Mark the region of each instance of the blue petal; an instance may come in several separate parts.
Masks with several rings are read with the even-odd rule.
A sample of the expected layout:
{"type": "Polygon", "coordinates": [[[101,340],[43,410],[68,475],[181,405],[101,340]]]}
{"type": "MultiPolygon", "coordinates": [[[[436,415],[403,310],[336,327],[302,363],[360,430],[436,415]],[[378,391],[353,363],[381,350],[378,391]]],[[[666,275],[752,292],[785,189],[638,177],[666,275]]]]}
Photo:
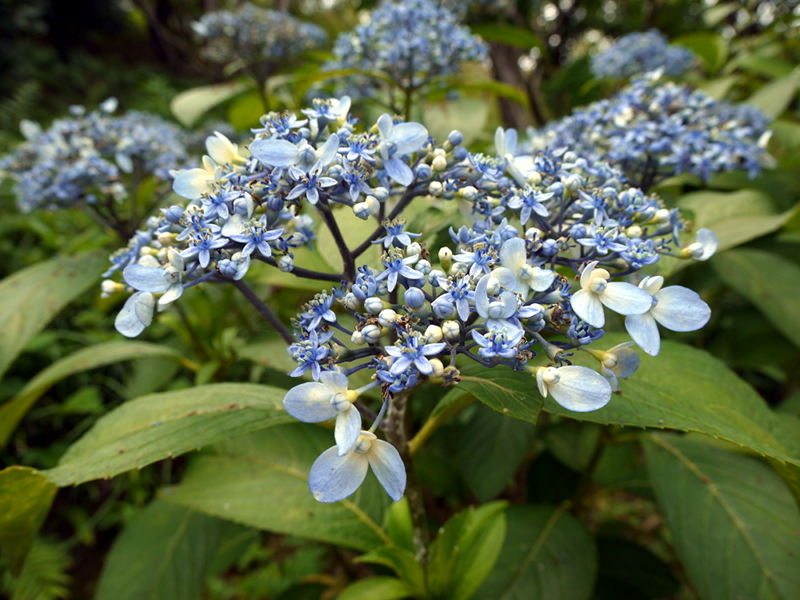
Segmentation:
{"type": "Polygon", "coordinates": [[[586,412],[596,410],[604,406],[610,399],[612,391],[610,384],[603,376],[589,368],[578,366],[565,366],[557,369],[559,379],[557,383],[550,385],[548,389],[553,398],[563,407],[576,412],[586,412]]]}
{"type": "Polygon", "coordinates": [[[380,133],[382,137],[387,141],[391,136],[394,128],[393,121],[390,115],[385,113],[379,117],[377,121],[377,126],[380,133]]]}
{"type": "Polygon", "coordinates": [[[172,284],[165,277],[165,269],[158,267],[149,267],[137,264],[133,264],[125,268],[123,272],[123,279],[132,287],[140,291],[157,293],[166,291],[172,284]]]}
{"type": "Polygon", "coordinates": [[[200,198],[203,192],[208,189],[208,184],[212,177],[210,173],[204,169],[200,168],[180,170],[173,181],[173,189],[175,193],[184,198],[192,200],[200,198]]]}
{"type": "Polygon", "coordinates": [[[339,145],[339,138],[337,134],[332,134],[321,148],[319,149],[318,162],[321,166],[325,166],[329,164],[337,154],[339,145]]]}
{"type": "Polygon", "coordinates": [[[148,292],[137,292],[130,297],[125,303],[122,309],[115,319],[115,327],[119,333],[131,338],[138,336],[152,321],[155,304],[155,300],[153,294],[148,292]]]}
{"type": "Polygon", "coordinates": [[[570,301],[574,312],[579,317],[594,327],[601,328],[604,326],[605,322],[603,307],[597,295],[586,289],[582,289],[572,295],[570,301]]]}
{"type": "Polygon", "coordinates": [[[316,500],[327,503],[339,501],[353,494],[365,479],[369,464],[367,456],[352,451],[343,456],[339,456],[337,446],[333,446],[321,454],[312,465],[309,475],[309,487],[316,500]]]}
{"type": "Polygon", "coordinates": [[[607,307],[618,314],[627,315],[641,314],[649,310],[652,304],[652,296],[644,290],[634,285],[623,282],[609,282],[606,288],[602,293],[598,294],[599,300],[607,307]]]}
{"type": "Polygon", "coordinates": [[[340,392],[344,393],[347,392],[349,384],[348,378],[345,374],[338,371],[326,371],[320,374],[320,381],[324,384],[331,390],[335,392],[340,392]]]}
{"type": "Polygon", "coordinates": [[[369,463],[379,481],[393,500],[398,501],[402,499],[406,485],[406,473],[403,461],[395,447],[382,440],[374,440],[367,454],[369,463]]]}
{"type": "Polygon", "coordinates": [[[287,167],[295,165],[299,160],[300,156],[300,152],[297,146],[285,140],[268,138],[270,139],[260,139],[253,141],[250,145],[250,151],[253,156],[266,165],[277,167],[287,167]]]}
{"type": "Polygon", "coordinates": [[[325,421],[335,417],[338,413],[331,403],[333,393],[330,388],[322,383],[310,382],[301,384],[289,390],[284,398],[284,406],[289,414],[298,420],[308,423],[313,423],[325,421]]]}
{"type": "Polygon", "coordinates": [[[415,152],[421,148],[428,140],[428,131],[423,125],[413,122],[408,122],[395,125],[390,138],[397,144],[397,154],[401,156],[415,152]]]}
{"type": "Polygon", "coordinates": [[[625,320],[625,327],[632,339],[649,355],[655,356],[659,353],[660,347],[660,338],[656,322],[649,312],[644,314],[627,316],[625,320]]]}
{"type": "Polygon", "coordinates": [[[396,182],[402,185],[407,186],[411,184],[414,178],[414,175],[410,167],[403,162],[399,157],[396,156],[384,161],[384,167],[386,170],[388,175],[396,182]]]}
{"type": "Polygon", "coordinates": [[[649,312],[662,326],[673,331],[682,332],[694,331],[701,328],[708,322],[711,312],[709,307],[696,292],[681,286],[670,286],[659,291],[656,295],[658,302],[649,312]]]}
{"type": "Polygon", "coordinates": [[[361,429],[361,416],[359,412],[355,407],[351,406],[348,410],[339,413],[336,419],[334,435],[337,444],[339,457],[352,450],[358,440],[361,429]]]}

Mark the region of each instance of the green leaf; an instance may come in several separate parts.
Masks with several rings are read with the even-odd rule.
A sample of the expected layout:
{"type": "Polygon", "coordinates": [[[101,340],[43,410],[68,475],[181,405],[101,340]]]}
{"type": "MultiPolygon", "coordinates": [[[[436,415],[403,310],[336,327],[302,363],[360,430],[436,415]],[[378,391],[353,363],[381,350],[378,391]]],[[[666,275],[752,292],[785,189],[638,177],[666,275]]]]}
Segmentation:
{"type": "Polygon", "coordinates": [[[0,548],[6,557],[11,570],[16,573],[20,570],[46,517],[58,489],[41,472],[28,467],[12,466],[0,471],[0,548]]]}
{"type": "Polygon", "coordinates": [[[699,56],[705,68],[709,73],[714,74],[724,65],[728,55],[728,42],[721,36],[717,34],[709,32],[698,32],[679,37],[673,40],[671,44],[683,46],[691,50],[699,56]]]}
{"type": "Polygon", "coordinates": [[[307,480],[311,465],[322,452],[333,445],[332,433],[321,428],[303,424],[290,424],[227,441],[209,448],[193,460],[181,485],[165,491],[165,497],[174,502],[217,516],[257,528],[323,541],[365,551],[392,543],[378,524],[383,522],[383,516],[390,499],[372,474],[368,474],[366,481],[352,497],[336,503],[326,504],[317,502],[310,493],[307,480]]]}
{"type": "Polygon", "coordinates": [[[49,480],[61,486],[75,484],[103,477],[110,477],[134,468],[140,468],[155,461],[174,456],[223,440],[276,425],[294,421],[283,409],[282,399],[287,391],[268,386],[239,383],[209,385],[172,392],[153,394],[128,402],[101,418],[90,431],[68,449],[57,467],[46,472],[49,480]]]}
{"type": "Polygon", "coordinates": [[[191,127],[206,111],[252,87],[250,82],[233,82],[199,87],[182,92],[173,98],[170,104],[170,110],[179,122],[186,127],[191,127]]]}
{"type": "Polygon", "coordinates": [[[385,519],[386,524],[385,529],[393,544],[400,548],[413,551],[415,550],[413,539],[413,524],[408,499],[404,497],[398,502],[393,503],[387,508],[385,519]]]}
{"type": "Polygon", "coordinates": [[[65,599],[70,597],[70,590],[68,586],[71,577],[67,574],[70,564],[70,557],[66,548],[62,545],[37,539],[30,550],[20,573],[15,577],[6,572],[3,583],[10,593],[10,600],[48,600],[65,599]]]}
{"type": "Polygon", "coordinates": [[[423,595],[425,591],[425,575],[422,567],[415,557],[415,553],[409,549],[394,547],[385,547],[376,549],[359,557],[356,561],[366,563],[379,564],[394,570],[397,574],[407,585],[408,589],[413,591],[414,595],[423,595]]]}
{"type": "Polygon", "coordinates": [[[726,3],[706,8],[703,14],[703,20],[708,27],[713,27],[719,24],[719,23],[741,7],[741,6],[737,1],[729,4],[726,3]]]}
{"type": "Polygon", "coordinates": [[[764,85],[745,101],[746,103],[757,107],[763,111],[767,116],[776,118],[786,111],[796,94],[800,80],[800,70],[797,69],[788,76],[782,77],[764,85]]]}
{"type": "Polygon", "coordinates": [[[546,46],[539,37],[533,34],[529,29],[501,23],[490,23],[476,25],[471,27],[472,33],[481,36],[485,41],[494,42],[527,50],[536,47],[542,50],[546,50],[546,46]]]}
{"type": "Polygon", "coordinates": [[[286,351],[287,345],[285,341],[281,339],[268,340],[270,341],[252,343],[236,349],[237,355],[240,358],[249,360],[258,364],[272,368],[279,371],[288,372],[294,370],[297,366],[297,364],[286,351]]]}
{"type": "Polygon", "coordinates": [[[518,373],[506,368],[487,369],[479,365],[469,365],[461,370],[461,383],[446,396],[467,392],[475,396],[479,400],[494,410],[515,418],[530,422],[535,424],[542,408],[543,400],[536,387],[535,379],[528,373],[518,373]]]}
{"type": "Polygon", "coordinates": [[[529,99],[526,94],[514,86],[493,80],[469,81],[454,79],[451,85],[454,89],[466,91],[484,92],[488,92],[499,97],[511,100],[527,107],[529,103],[529,99]]]}
{"type": "MultiPolygon", "coordinates": [[[[755,390],[742,380],[721,361],[701,350],[682,344],[662,340],[661,351],[657,357],[651,357],[640,352],[641,362],[639,369],[629,379],[621,381],[619,393],[613,395],[609,403],[601,409],[586,413],[575,413],[562,407],[548,397],[544,411],[580,420],[605,424],[672,429],[702,433],[728,441],[781,461],[800,465],[800,442],[786,426],[781,417],[772,412],[755,390]]],[[[603,347],[612,347],[629,339],[626,335],[607,333],[603,339],[603,347]]],[[[596,368],[597,362],[582,353],[574,357],[574,363],[596,368]]]]}
{"type": "Polygon", "coordinates": [[[717,100],[723,100],[731,89],[739,80],[741,76],[735,75],[731,75],[721,78],[703,81],[698,87],[698,89],[702,90],[709,96],[717,100]]]}
{"type": "Polygon", "coordinates": [[[544,506],[512,506],[506,510],[508,533],[499,558],[495,567],[477,593],[473,596],[473,600],[588,600],[591,595],[597,568],[597,555],[593,539],[581,523],[561,509],[544,506]]]}
{"type": "Polygon", "coordinates": [[[347,587],[337,598],[337,600],[397,600],[411,596],[413,593],[403,581],[392,577],[380,576],[367,579],[360,580],[347,587]]]}
{"type": "Polygon", "coordinates": [[[794,68],[793,64],[787,61],[770,57],[761,56],[754,54],[745,54],[738,59],[735,63],[737,67],[750,72],[772,78],[778,78],[787,76],[791,74],[794,68]]]}
{"type": "Polygon", "coordinates": [[[471,144],[482,132],[489,116],[490,108],[489,102],[481,98],[463,96],[455,100],[434,103],[424,102],[422,107],[424,123],[432,137],[437,140],[444,140],[452,130],[457,129],[464,135],[464,146],[471,144]]]}
{"type": "Polygon", "coordinates": [[[770,469],[756,459],[724,451],[700,442],[683,439],[677,435],[653,434],[644,440],[649,471],[669,529],[688,576],[704,600],[720,600],[739,597],[751,600],[769,599],[792,600],[800,597],[800,570],[797,566],[800,555],[800,513],[784,482],[770,469]]]}
{"type": "Polygon", "coordinates": [[[119,362],[147,356],[159,356],[177,359],[181,357],[176,351],[164,346],[142,342],[114,341],[94,345],[80,350],[50,365],[29,381],[19,394],[0,406],[0,447],[4,446],[20,421],[33,405],[52,385],[73,374],[119,362]]]}
{"type": "Polygon", "coordinates": [[[0,310],[0,378],[32,337],[44,328],[57,313],[68,304],[98,282],[107,258],[103,251],[89,251],[75,256],[55,258],[21,270],[0,281],[0,296],[3,300],[0,310]]]}
{"type": "Polygon", "coordinates": [[[484,406],[479,406],[476,412],[465,428],[462,438],[461,460],[460,464],[463,478],[480,503],[493,499],[504,490],[529,451],[537,430],[531,423],[509,418],[484,406]]]}
{"type": "Polygon", "coordinates": [[[232,102],[228,110],[228,120],[233,127],[238,131],[247,131],[252,127],[259,123],[259,119],[266,111],[261,97],[256,90],[241,96],[232,102]]]}
{"type": "Polygon", "coordinates": [[[718,253],[779,229],[790,218],[794,210],[778,214],[770,196],[761,191],[753,189],[744,189],[732,193],[705,191],[695,192],[684,195],[678,202],[679,208],[692,211],[694,215],[694,229],[707,228],[713,231],[719,242],[718,253]]]}
{"type": "Polygon", "coordinates": [[[742,248],[722,253],[714,257],[710,263],[723,281],[756,306],[769,321],[790,340],[800,347],[800,312],[797,308],[800,295],[800,266],[773,253],[757,249],[742,248]]]}
{"type": "Polygon", "coordinates": [[[588,467],[592,455],[600,439],[601,429],[596,424],[586,423],[563,422],[547,428],[543,438],[547,449],[562,463],[574,471],[581,472],[588,467]]]}
{"type": "Polygon", "coordinates": [[[201,594],[206,576],[211,575],[211,567],[228,523],[183,507],[156,499],[128,523],[115,541],[108,555],[98,585],[96,600],[195,600],[201,594]]]}
{"type": "Polygon", "coordinates": [[[503,512],[507,502],[497,501],[478,507],[469,507],[451,518],[443,527],[429,549],[428,576],[428,591],[431,596],[451,600],[467,600],[487,577],[498,558],[506,535],[506,520],[503,512]]]}

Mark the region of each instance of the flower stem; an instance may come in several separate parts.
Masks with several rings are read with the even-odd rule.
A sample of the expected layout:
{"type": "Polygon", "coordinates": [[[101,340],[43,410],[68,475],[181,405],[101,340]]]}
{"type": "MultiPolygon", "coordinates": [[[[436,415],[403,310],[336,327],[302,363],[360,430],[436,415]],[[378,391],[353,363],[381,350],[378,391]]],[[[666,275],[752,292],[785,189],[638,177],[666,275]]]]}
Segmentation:
{"type": "Polygon", "coordinates": [[[233,280],[232,283],[258,311],[275,329],[281,336],[286,343],[290,345],[295,342],[294,336],[272,310],[269,306],[265,304],[249,286],[244,282],[240,280],[233,280]]]}
{"type": "Polygon", "coordinates": [[[407,472],[407,480],[406,495],[408,499],[411,515],[413,530],[413,540],[416,551],[416,561],[423,565],[427,562],[428,552],[428,534],[426,524],[426,514],[421,487],[417,478],[409,446],[406,425],[406,411],[409,395],[408,390],[394,395],[391,400],[386,419],[388,420],[387,438],[397,449],[405,464],[407,472]]]}

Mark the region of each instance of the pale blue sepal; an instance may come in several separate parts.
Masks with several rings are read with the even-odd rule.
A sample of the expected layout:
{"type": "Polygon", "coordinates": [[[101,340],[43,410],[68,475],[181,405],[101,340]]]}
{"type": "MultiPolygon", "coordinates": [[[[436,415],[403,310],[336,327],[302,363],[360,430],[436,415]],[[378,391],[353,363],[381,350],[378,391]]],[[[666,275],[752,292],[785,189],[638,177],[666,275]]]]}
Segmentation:
{"type": "Polygon", "coordinates": [[[339,136],[333,133],[327,140],[320,150],[317,159],[318,163],[322,166],[327,166],[333,159],[337,155],[339,146],[339,136]]]}
{"type": "Polygon", "coordinates": [[[554,399],[563,407],[576,412],[586,412],[596,410],[606,405],[610,399],[612,391],[609,382],[601,375],[595,371],[586,367],[576,366],[565,366],[557,369],[559,377],[558,382],[552,385],[548,386],[548,390],[554,399]]]}
{"type": "Polygon", "coordinates": [[[613,393],[619,391],[619,384],[618,379],[615,373],[611,370],[601,365],[601,374],[606,380],[609,384],[613,393]]]}
{"type": "Polygon", "coordinates": [[[401,185],[406,186],[410,185],[413,181],[414,177],[413,171],[397,156],[396,156],[384,161],[384,167],[390,178],[401,185]]]}
{"type": "Polygon", "coordinates": [[[651,295],[644,290],[632,284],[623,282],[609,282],[606,288],[602,293],[598,294],[600,301],[611,310],[622,315],[628,315],[641,314],[649,310],[653,300],[651,295]]]}
{"type": "Polygon", "coordinates": [[[425,144],[428,139],[428,131],[423,125],[413,122],[407,122],[405,123],[400,123],[394,126],[391,136],[392,140],[396,143],[396,150],[398,155],[406,155],[417,151],[425,144]]]}
{"type": "Polygon", "coordinates": [[[249,220],[248,218],[235,212],[222,226],[221,233],[224,237],[229,237],[242,234],[245,230],[244,223],[249,220]]]}
{"type": "Polygon", "coordinates": [[[385,113],[379,117],[377,121],[377,126],[380,133],[383,138],[387,140],[390,138],[394,127],[393,120],[389,114],[385,113]]]}
{"type": "Polygon", "coordinates": [[[339,457],[352,450],[358,440],[361,429],[361,416],[358,410],[351,405],[349,409],[338,413],[336,420],[334,434],[338,449],[339,457]]]}
{"type": "Polygon", "coordinates": [[[152,322],[155,303],[155,299],[152,293],[148,292],[136,292],[126,301],[122,309],[115,319],[115,327],[119,333],[127,337],[132,338],[137,336],[152,322]]]}
{"type": "Polygon", "coordinates": [[[284,398],[284,407],[291,416],[303,422],[310,423],[322,422],[335,417],[339,414],[331,403],[333,393],[328,386],[317,382],[308,382],[296,386],[288,391],[284,398]]]}
{"type": "Polygon", "coordinates": [[[181,282],[178,282],[171,285],[163,295],[159,298],[158,303],[161,307],[175,301],[182,296],[184,288],[181,282]]]}
{"type": "Polygon", "coordinates": [[[160,267],[149,267],[138,264],[134,264],[126,267],[123,272],[123,279],[133,288],[140,291],[157,293],[166,291],[173,284],[165,276],[165,269],[160,267]]]}
{"type": "Polygon", "coordinates": [[[262,138],[254,141],[250,144],[249,148],[252,155],[264,164],[275,167],[288,167],[297,164],[300,158],[300,151],[297,146],[286,140],[268,138],[266,139],[262,138]]]}
{"type": "Polygon", "coordinates": [[[535,274],[528,283],[533,290],[537,292],[542,292],[548,290],[552,285],[555,279],[556,273],[551,270],[534,267],[535,274]]]}
{"type": "Polygon", "coordinates": [[[331,391],[338,393],[346,393],[348,390],[349,382],[347,377],[344,373],[337,371],[324,371],[320,373],[319,381],[326,385],[331,391]]]}
{"type": "Polygon", "coordinates": [[[339,456],[337,446],[333,446],[321,454],[312,465],[309,475],[309,487],[315,499],[321,502],[328,503],[339,501],[353,494],[364,481],[369,466],[369,462],[366,455],[352,451],[343,456],[339,456]]]}
{"type": "Polygon", "coordinates": [[[654,356],[658,355],[660,348],[660,338],[656,321],[649,312],[644,314],[627,316],[625,320],[625,326],[627,331],[636,344],[648,354],[654,356]]]}
{"type": "Polygon", "coordinates": [[[134,168],[133,162],[129,155],[119,152],[115,154],[115,161],[120,169],[126,173],[132,173],[134,168]]]}
{"type": "Polygon", "coordinates": [[[692,256],[697,260],[704,261],[712,257],[718,248],[718,241],[713,231],[705,228],[702,228],[697,231],[697,243],[699,243],[702,249],[700,253],[696,256],[692,256]]]}
{"type": "Polygon", "coordinates": [[[617,377],[624,379],[630,377],[638,368],[640,364],[640,356],[630,347],[634,345],[634,342],[625,342],[608,350],[607,353],[615,355],[617,363],[611,369],[617,377]]]}
{"type": "Polygon", "coordinates": [[[173,191],[180,196],[192,200],[200,198],[203,192],[207,190],[210,177],[208,170],[200,168],[194,168],[179,171],[173,182],[173,191]]]}
{"type": "Polygon", "coordinates": [[[486,291],[489,278],[493,275],[484,275],[479,281],[475,289],[475,304],[476,310],[481,317],[488,318],[488,313],[489,299],[486,291]]]}
{"type": "Polygon", "coordinates": [[[527,262],[526,244],[524,239],[517,237],[508,240],[502,244],[499,254],[500,263],[505,267],[515,270],[527,262]]]}
{"type": "Polygon", "coordinates": [[[517,277],[510,268],[498,267],[491,272],[489,276],[497,280],[502,287],[511,292],[518,291],[518,286],[519,282],[517,277]]]}
{"type": "Polygon", "coordinates": [[[367,454],[369,463],[379,481],[393,500],[398,501],[402,499],[406,485],[406,473],[404,464],[396,448],[389,443],[382,440],[374,440],[367,454]]]}
{"type": "Polygon", "coordinates": [[[582,289],[573,294],[570,300],[573,310],[577,316],[594,327],[601,328],[605,325],[605,319],[603,310],[603,306],[596,294],[593,293],[586,289],[582,289]]]}
{"type": "Polygon", "coordinates": [[[656,295],[657,303],[650,311],[655,320],[668,329],[679,332],[695,331],[701,328],[708,322],[711,312],[709,307],[696,292],[681,286],[671,286],[661,289],[656,295]]]}

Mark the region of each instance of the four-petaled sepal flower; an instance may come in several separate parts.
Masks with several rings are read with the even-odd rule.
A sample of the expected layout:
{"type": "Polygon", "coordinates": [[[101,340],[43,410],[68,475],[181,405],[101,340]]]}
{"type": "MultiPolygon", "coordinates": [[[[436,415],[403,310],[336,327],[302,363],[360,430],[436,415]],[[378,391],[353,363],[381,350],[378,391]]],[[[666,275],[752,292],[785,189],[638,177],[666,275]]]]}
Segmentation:
{"type": "Polygon", "coordinates": [[[535,367],[537,385],[542,396],[547,397],[548,393],[563,407],[576,412],[587,412],[599,409],[606,405],[610,399],[612,392],[610,384],[602,375],[586,367],[569,365],[561,367],[535,367]]]}
{"type": "Polygon", "coordinates": [[[398,501],[402,498],[406,485],[406,473],[404,464],[397,449],[389,443],[379,439],[374,433],[362,430],[354,448],[344,455],[340,455],[336,446],[332,447],[321,454],[312,466],[309,475],[309,487],[315,499],[327,503],[339,501],[353,494],[364,481],[370,465],[377,478],[392,499],[398,501]]]}

